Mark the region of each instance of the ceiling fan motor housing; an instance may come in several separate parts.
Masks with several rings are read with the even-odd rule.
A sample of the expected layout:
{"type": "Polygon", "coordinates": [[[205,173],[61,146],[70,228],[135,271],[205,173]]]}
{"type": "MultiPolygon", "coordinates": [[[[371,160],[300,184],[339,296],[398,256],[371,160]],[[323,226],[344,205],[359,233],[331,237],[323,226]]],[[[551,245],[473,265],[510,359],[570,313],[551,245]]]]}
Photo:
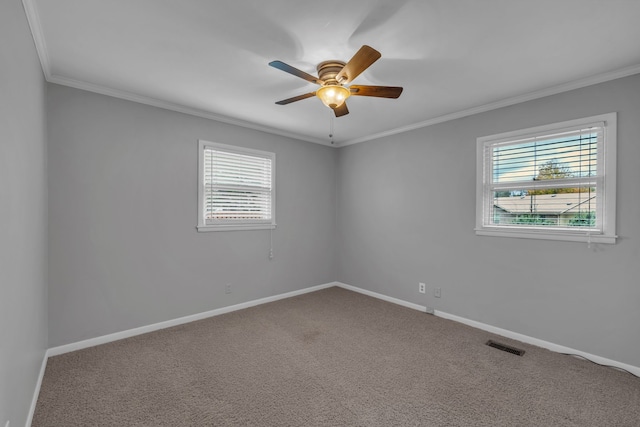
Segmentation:
{"type": "Polygon", "coordinates": [[[337,74],[343,69],[346,64],[345,62],[336,60],[329,60],[321,62],[317,67],[317,71],[319,76],[319,79],[325,82],[325,85],[336,85],[340,84],[336,79],[337,74]]]}

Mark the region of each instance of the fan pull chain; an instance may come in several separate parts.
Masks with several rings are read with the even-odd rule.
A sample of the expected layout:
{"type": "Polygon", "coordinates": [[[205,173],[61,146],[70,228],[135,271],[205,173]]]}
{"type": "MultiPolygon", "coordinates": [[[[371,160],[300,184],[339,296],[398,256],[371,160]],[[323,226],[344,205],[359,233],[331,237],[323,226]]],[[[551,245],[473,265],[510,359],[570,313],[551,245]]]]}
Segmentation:
{"type": "Polygon", "coordinates": [[[334,114],[333,110],[330,110],[330,124],[329,139],[331,144],[333,145],[334,143],[333,134],[334,136],[334,114]]]}

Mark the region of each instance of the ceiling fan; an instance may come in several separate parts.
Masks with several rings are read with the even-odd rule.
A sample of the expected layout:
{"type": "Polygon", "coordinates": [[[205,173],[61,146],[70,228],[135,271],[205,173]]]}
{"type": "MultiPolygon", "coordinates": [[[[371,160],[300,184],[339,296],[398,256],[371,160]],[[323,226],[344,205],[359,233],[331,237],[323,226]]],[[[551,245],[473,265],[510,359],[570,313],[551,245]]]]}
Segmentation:
{"type": "Polygon", "coordinates": [[[316,91],[279,101],[275,104],[283,105],[316,96],[328,107],[334,111],[336,117],[340,117],[349,113],[345,101],[350,96],[364,96],[388,98],[398,98],[402,92],[403,87],[381,86],[370,86],[358,85],[344,86],[350,83],[359,75],[381,57],[380,52],[364,44],[347,63],[337,60],[331,60],[322,62],[317,66],[318,78],[278,60],[270,62],[269,65],[315,84],[322,86],[316,91]]]}

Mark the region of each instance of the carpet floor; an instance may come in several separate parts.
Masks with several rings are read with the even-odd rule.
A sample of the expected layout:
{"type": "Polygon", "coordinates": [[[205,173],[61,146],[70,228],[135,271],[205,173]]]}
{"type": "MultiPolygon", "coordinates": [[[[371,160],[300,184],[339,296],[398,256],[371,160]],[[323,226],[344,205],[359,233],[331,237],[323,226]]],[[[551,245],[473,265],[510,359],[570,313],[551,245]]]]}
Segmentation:
{"type": "Polygon", "coordinates": [[[630,374],[501,337],[486,332],[340,288],[335,287],[49,358],[34,415],[33,426],[446,426],[640,426],[640,380],[630,374]],[[484,345],[489,338],[527,351],[521,357],[484,345]]]}

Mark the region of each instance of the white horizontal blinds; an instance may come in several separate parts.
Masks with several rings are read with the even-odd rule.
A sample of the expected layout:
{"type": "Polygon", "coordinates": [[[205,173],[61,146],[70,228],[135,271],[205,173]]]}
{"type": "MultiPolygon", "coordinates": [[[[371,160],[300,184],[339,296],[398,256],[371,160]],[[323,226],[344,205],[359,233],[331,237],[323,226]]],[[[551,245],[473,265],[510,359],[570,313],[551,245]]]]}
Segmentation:
{"type": "Polygon", "coordinates": [[[272,217],[271,195],[272,191],[272,158],[256,156],[209,148],[204,149],[204,190],[205,194],[204,213],[205,221],[210,224],[224,222],[251,222],[270,221],[272,217]]]}
{"type": "Polygon", "coordinates": [[[490,142],[485,147],[486,182],[487,200],[494,200],[485,207],[485,224],[490,225],[529,227],[560,228],[574,230],[600,231],[602,211],[602,201],[598,194],[603,183],[598,157],[602,147],[604,123],[597,123],[591,125],[513,141],[490,142]]]}

